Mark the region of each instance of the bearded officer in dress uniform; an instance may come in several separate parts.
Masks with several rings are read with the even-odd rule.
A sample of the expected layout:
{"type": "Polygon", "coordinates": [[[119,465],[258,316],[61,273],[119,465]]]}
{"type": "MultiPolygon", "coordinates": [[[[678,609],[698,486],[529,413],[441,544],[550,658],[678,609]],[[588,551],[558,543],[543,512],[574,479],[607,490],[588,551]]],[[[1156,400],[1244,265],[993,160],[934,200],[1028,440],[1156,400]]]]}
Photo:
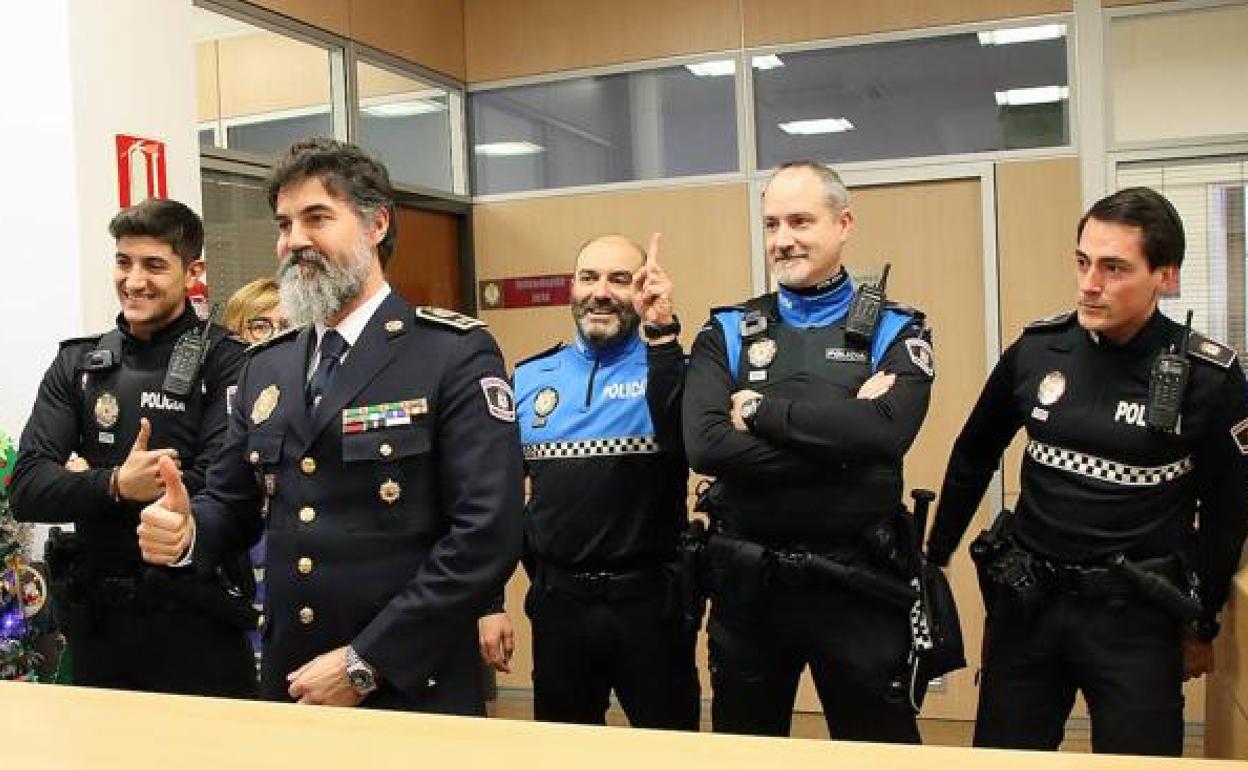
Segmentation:
{"type": "Polygon", "coordinates": [[[517,565],[521,539],[522,471],[514,402],[499,350],[481,322],[445,310],[409,307],[387,285],[381,268],[394,248],[396,221],[387,170],[353,145],[315,138],[294,145],[272,171],[268,189],[280,233],[277,246],[282,306],[303,329],[253,348],[240,380],[227,443],[203,493],[190,500],[176,484],[143,514],[139,540],[146,560],[160,564],[185,559],[197,562],[252,543],[267,528],[267,598],[261,689],[267,699],[475,715],[485,713],[475,621],[517,565]]]}

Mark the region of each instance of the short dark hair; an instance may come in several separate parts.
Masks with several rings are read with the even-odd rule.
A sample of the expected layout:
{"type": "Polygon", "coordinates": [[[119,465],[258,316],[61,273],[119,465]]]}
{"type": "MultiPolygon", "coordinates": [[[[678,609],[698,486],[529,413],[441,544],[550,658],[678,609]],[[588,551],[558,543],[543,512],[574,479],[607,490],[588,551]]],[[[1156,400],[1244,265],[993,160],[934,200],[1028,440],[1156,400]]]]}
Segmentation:
{"type": "Polygon", "coordinates": [[[311,178],[317,178],[331,195],[349,201],[362,219],[370,217],[383,207],[389,214],[389,226],[378,247],[380,262],[384,266],[393,251],[398,229],[394,200],[394,193],[386,167],[371,157],[356,145],[327,138],[317,137],[301,140],[292,145],[277,162],[267,179],[267,195],[270,208],[275,211],[278,194],[284,188],[311,178]]]}
{"type": "Polygon", "coordinates": [[[1151,271],[1166,266],[1181,267],[1185,251],[1185,235],[1182,220],[1174,206],[1162,195],[1149,187],[1132,187],[1121,190],[1094,203],[1079,221],[1077,232],[1077,241],[1081,236],[1086,222],[1091,218],[1101,222],[1140,227],[1144,250],[1151,271]]]}
{"type": "Polygon", "coordinates": [[[149,237],[166,244],[179,256],[184,266],[199,259],[202,255],[204,236],[203,222],[199,215],[182,203],[168,199],[148,199],[124,209],[114,216],[108,226],[111,236],[116,240],[126,237],[149,237]]]}

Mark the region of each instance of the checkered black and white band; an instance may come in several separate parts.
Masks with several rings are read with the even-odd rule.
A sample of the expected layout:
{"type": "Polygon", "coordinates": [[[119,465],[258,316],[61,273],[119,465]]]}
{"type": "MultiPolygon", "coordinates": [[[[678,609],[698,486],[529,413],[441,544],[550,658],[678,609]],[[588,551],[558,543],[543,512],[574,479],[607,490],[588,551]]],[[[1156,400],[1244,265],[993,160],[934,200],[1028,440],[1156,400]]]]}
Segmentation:
{"type": "Polygon", "coordinates": [[[523,452],[526,460],[537,460],[644,454],[653,454],[659,451],[658,442],[652,437],[617,437],[611,438],[574,441],[561,441],[524,445],[523,452]]]}
{"type": "Polygon", "coordinates": [[[1027,446],[1027,455],[1040,464],[1114,484],[1139,487],[1155,486],[1172,481],[1190,472],[1195,467],[1190,455],[1169,464],[1152,467],[1134,466],[1087,454],[1050,445],[1032,439],[1027,446]]]}

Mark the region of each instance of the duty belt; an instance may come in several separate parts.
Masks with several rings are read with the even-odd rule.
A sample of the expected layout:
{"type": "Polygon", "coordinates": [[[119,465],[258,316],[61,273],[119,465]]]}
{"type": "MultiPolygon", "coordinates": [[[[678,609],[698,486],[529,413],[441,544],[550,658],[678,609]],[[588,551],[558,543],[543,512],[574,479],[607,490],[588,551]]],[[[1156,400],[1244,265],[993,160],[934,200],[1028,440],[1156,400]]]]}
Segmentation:
{"type": "Polygon", "coordinates": [[[583,600],[610,601],[663,595],[661,590],[667,579],[667,573],[663,567],[657,566],[627,571],[616,571],[570,570],[539,560],[535,583],[545,589],[583,600]]]}
{"type": "MultiPolygon", "coordinates": [[[[1080,564],[1039,558],[1038,562],[1052,590],[1060,594],[1085,598],[1099,598],[1129,595],[1136,590],[1135,584],[1119,569],[1109,566],[1080,564]]],[[[1175,555],[1133,562],[1138,568],[1178,583],[1183,579],[1180,559],[1175,555]]]]}

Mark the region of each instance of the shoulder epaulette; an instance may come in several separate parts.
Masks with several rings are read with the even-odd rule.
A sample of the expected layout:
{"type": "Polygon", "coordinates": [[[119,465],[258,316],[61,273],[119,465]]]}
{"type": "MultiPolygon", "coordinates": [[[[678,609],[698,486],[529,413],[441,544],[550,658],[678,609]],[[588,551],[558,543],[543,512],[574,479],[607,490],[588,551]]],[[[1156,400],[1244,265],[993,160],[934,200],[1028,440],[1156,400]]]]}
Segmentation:
{"type": "Polygon", "coordinates": [[[59,348],[64,349],[73,345],[83,343],[97,343],[102,338],[103,334],[95,334],[65,339],[59,342],[59,348]]]}
{"type": "Polygon", "coordinates": [[[921,321],[925,320],[925,313],[917,308],[891,301],[886,301],[885,305],[885,309],[914,317],[916,321],[921,321]]]}
{"type": "Polygon", "coordinates": [[[255,344],[248,347],[246,352],[251,355],[285,341],[287,341],[295,338],[302,327],[290,327],[275,334],[267,340],[255,344]]]}
{"type": "Polygon", "coordinates": [[[567,346],[562,340],[549,348],[518,361],[515,365],[516,369],[527,364],[552,355],[562,350],[567,346]]]}
{"type": "Polygon", "coordinates": [[[1211,363],[1224,369],[1229,369],[1236,359],[1238,353],[1235,349],[1195,332],[1192,332],[1188,343],[1188,352],[1190,356],[1211,363]]]}
{"type": "Polygon", "coordinates": [[[1035,320],[1030,323],[1025,327],[1024,332],[1032,332],[1051,331],[1065,328],[1076,318],[1076,311],[1070,310],[1035,320]]]}
{"type": "Polygon", "coordinates": [[[484,321],[446,309],[432,306],[420,306],[413,309],[418,319],[437,325],[454,329],[461,332],[466,332],[478,328],[482,328],[487,325],[484,321]]]}

